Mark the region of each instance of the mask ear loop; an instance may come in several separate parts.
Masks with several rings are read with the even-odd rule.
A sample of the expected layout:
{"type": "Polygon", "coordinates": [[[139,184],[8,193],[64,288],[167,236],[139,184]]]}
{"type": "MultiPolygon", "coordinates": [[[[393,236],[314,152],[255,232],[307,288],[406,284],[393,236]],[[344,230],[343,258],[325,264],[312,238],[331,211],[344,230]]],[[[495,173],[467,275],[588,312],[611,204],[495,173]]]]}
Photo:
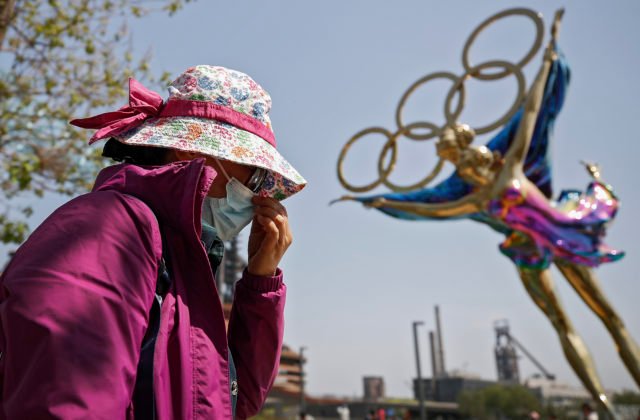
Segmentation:
{"type": "Polygon", "coordinates": [[[217,163],[218,167],[220,168],[222,173],[223,173],[227,180],[228,181],[232,180],[231,179],[228,175],[226,171],[221,163],[218,159],[219,158],[214,157],[214,159],[217,163]]]}
{"type": "MultiPolygon", "coordinates": [[[[222,172],[227,179],[229,183],[233,184],[232,180],[227,173],[220,161],[215,157],[214,158],[222,172]]],[[[258,195],[252,191],[235,178],[233,178],[236,182],[242,188],[247,191],[253,196],[258,195]]]]}

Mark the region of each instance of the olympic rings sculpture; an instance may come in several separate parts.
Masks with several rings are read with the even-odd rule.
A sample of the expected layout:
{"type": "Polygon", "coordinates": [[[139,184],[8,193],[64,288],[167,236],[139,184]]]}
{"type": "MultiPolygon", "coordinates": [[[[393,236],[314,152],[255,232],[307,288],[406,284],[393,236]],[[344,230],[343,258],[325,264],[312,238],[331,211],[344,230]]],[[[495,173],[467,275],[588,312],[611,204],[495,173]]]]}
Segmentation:
{"type": "Polygon", "coordinates": [[[439,174],[445,163],[440,158],[434,168],[423,178],[414,184],[403,186],[397,185],[389,180],[397,162],[398,148],[397,143],[402,136],[414,141],[422,141],[438,138],[444,129],[455,125],[465,106],[465,82],[470,79],[485,81],[492,81],[514,75],[518,85],[515,100],[507,112],[492,123],[479,127],[473,127],[477,135],[487,133],[505,124],[517,111],[526,96],[526,83],[522,69],[530,62],[542,45],[544,27],[541,15],[532,10],[523,8],[515,8],[500,12],[486,19],[474,30],[465,43],[462,56],[464,73],[459,76],[449,72],[436,72],[423,77],[412,84],[402,96],[396,110],[395,119],[397,127],[393,132],[382,127],[371,127],[360,131],[350,138],[341,150],[337,164],[338,177],[341,184],[347,190],[358,193],[368,192],[382,184],[395,192],[406,192],[425,187],[439,174]],[[511,16],[523,16],[530,19],[535,25],[536,34],[532,46],[523,58],[515,64],[507,61],[493,60],[474,65],[469,61],[469,53],[474,42],[480,33],[489,26],[499,20],[511,16]],[[425,121],[406,123],[403,114],[407,101],[415,91],[423,85],[435,79],[449,79],[453,84],[446,97],[444,108],[445,123],[441,126],[425,121]],[[382,134],[387,140],[380,153],[377,164],[378,179],[368,184],[359,186],[351,184],[344,176],[343,169],[345,159],[349,150],[354,143],[370,134],[382,134]],[[487,69],[498,68],[499,71],[487,73],[487,69]],[[452,109],[453,101],[457,96],[457,105],[452,109]]]}

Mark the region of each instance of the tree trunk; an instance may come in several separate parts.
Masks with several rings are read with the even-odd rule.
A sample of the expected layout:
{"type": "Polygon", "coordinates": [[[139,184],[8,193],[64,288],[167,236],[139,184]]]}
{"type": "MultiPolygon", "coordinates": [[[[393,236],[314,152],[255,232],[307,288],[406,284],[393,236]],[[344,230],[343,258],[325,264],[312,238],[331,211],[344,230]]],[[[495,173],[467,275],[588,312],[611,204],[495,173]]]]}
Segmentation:
{"type": "Polygon", "coordinates": [[[2,49],[6,33],[10,24],[14,17],[14,12],[15,8],[16,0],[0,0],[0,51],[4,50],[2,49]]]}

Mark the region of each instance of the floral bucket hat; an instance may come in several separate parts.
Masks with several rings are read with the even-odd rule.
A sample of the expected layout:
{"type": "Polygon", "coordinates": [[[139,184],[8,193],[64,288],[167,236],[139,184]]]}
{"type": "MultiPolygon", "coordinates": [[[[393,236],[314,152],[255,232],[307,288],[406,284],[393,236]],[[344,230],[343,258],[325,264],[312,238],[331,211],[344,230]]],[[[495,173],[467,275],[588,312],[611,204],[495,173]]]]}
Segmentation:
{"type": "Polygon", "coordinates": [[[71,124],[84,128],[99,129],[91,138],[90,144],[105,138],[114,138],[124,144],[170,148],[199,153],[210,156],[268,170],[261,193],[279,200],[289,197],[304,188],[306,181],[276,149],[276,143],[268,113],[271,106],[271,99],[268,93],[246,74],[219,66],[199,65],[188,69],[169,85],[169,98],[164,102],[159,94],[147,89],[134,79],[129,79],[129,105],[118,110],[83,119],[72,120],[71,124]]]}

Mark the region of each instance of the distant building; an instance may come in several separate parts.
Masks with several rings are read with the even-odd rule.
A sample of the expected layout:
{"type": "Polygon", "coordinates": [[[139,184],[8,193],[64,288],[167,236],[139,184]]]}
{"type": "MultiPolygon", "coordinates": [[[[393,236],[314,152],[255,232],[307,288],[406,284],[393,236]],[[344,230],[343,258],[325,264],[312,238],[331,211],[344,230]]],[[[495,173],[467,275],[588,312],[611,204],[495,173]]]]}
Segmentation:
{"type": "Polygon", "coordinates": [[[381,400],[385,398],[385,391],[384,380],[382,377],[374,376],[363,377],[364,393],[364,401],[375,402],[381,400]]]}
{"type": "MultiPolygon", "coordinates": [[[[474,391],[498,384],[497,381],[483,379],[473,375],[451,372],[448,377],[436,378],[423,378],[423,383],[425,395],[425,399],[430,401],[445,402],[457,402],[459,395],[464,391],[474,391]]],[[[415,378],[413,382],[414,395],[416,399],[419,399],[418,392],[418,382],[415,378]]]]}
{"type": "MultiPolygon", "coordinates": [[[[272,415],[279,419],[289,419],[294,418],[298,415],[300,408],[302,385],[304,378],[302,374],[302,361],[306,362],[306,355],[303,360],[300,354],[294,351],[286,345],[283,345],[280,362],[279,370],[273,386],[269,393],[263,409],[267,410],[272,415]]],[[[307,395],[305,396],[307,406],[315,400],[307,395]]]]}
{"type": "Polygon", "coordinates": [[[592,397],[590,393],[584,388],[556,382],[545,378],[539,375],[535,375],[524,382],[524,385],[532,390],[537,397],[546,403],[558,407],[570,407],[579,405],[587,401],[591,401],[592,397]]]}
{"type": "Polygon", "coordinates": [[[239,280],[247,264],[245,260],[241,256],[239,252],[239,238],[237,236],[225,243],[225,251],[221,262],[216,273],[216,284],[220,298],[223,304],[231,304],[233,301],[233,296],[235,287],[235,283],[239,280]]]}
{"type": "Polygon", "coordinates": [[[239,254],[238,245],[238,237],[236,236],[226,243],[223,258],[215,274],[216,283],[216,287],[218,291],[219,297],[222,303],[225,320],[225,325],[228,327],[233,299],[235,284],[240,278],[245,267],[246,263],[239,254]]]}
{"type": "Polygon", "coordinates": [[[294,351],[286,345],[283,345],[278,374],[274,383],[270,396],[278,397],[278,396],[282,397],[286,396],[298,399],[301,391],[301,387],[303,379],[301,366],[302,360],[300,354],[294,351]]]}

